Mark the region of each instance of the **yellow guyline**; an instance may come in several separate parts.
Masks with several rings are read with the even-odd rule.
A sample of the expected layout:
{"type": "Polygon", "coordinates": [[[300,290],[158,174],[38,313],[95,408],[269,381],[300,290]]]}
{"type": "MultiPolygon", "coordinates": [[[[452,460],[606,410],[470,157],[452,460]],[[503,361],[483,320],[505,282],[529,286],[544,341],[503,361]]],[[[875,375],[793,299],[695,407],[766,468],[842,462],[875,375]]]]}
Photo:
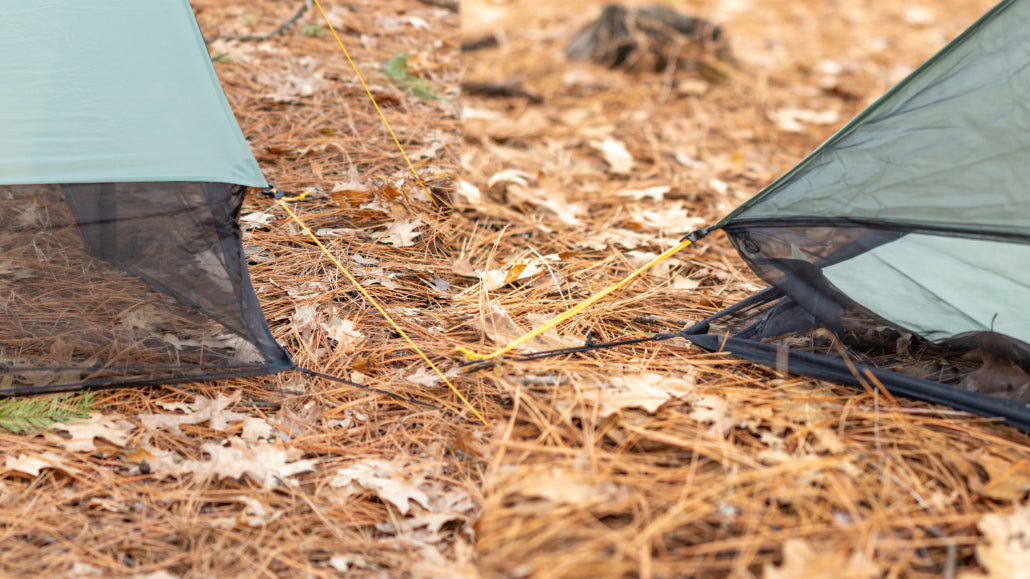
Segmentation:
{"type": "MultiPolygon", "coordinates": [[[[486,360],[498,357],[525,343],[577,314],[611,293],[621,288],[650,268],[690,245],[692,241],[686,238],[676,246],[663,253],[622,280],[598,293],[537,328],[490,354],[481,355],[465,348],[457,348],[471,360],[486,360]]],[[[394,321],[366,290],[356,280],[310,230],[289,208],[280,197],[278,202],[290,216],[317,245],[398,333],[443,380],[447,385],[484,425],[488,423],[482,416],[394,321]]],[[[433,199],[430,194],[365,81],[319,1],[313,0],[333,36],[392,138],[405,161],[428,199],[433,199]]],[[[302,199],[307,195],[303,194],[297,197],[284,199],[291,201],[302,199]]]]}
{"type": "Polygon", "coordinates": [[[329,20],[319,0],[314,0],[314,3],[318,9],[341,50],[354,71],[360,83],[389,133],[393,139],[406,163],[429,201],[432,202],[432,198],[425,184],[417,172],[386,117],[378,103],[375,99],[360,72],[339,36],[335,28],[329,20]]]}
{"type": "Polygon", "coordinates": [[[422,351],[404,331],[398,326],[385,310],[357,280],[349,272],[342,264],[324,245],[319,239],[299,218],[282,199],[277,199],[279,204],[288,214],[330,259],[333,263],[353,285],[385,319],[388,323],[417,353],[475,415],[484,425],[488,424],[484,417],[475,409],[461,392],[455,387],[429,358],[422,351]]]}
{"type": "MultiPolygon", "coordinates": [[[[349,272],[342,264],[324,245],[318,238],[283,201],[295,201],[305,198],[306,193],[296,197],[276,199],[278,203],[312,240],[353,285],[385,319],[388,323],[414,350],[473,413],[481,423],[488,424],[486,420],[471,404],[467,399],[399,326],[371,295],[349,272]]],[[[314,2],[369,98],[422,189],[428,199],[432,198],[403,148],[400,142],[364,80],[361,74],[318,0],[314,2]]]]}
{"type": "Polygon", "coordinates": [[[548,322],[518,338],[514,340],[504,347],[500,348],[489,354],[478,354],[469,349],[460,347],[457,349],[470,360],[489,360],[500,356],[527,342],[575,315],[597,302],[602,298],[624,286],[650,268],[693,243],[690,239],[684,239],[677,245],[658,256],[623,279],[557,316],[548,322]]]}

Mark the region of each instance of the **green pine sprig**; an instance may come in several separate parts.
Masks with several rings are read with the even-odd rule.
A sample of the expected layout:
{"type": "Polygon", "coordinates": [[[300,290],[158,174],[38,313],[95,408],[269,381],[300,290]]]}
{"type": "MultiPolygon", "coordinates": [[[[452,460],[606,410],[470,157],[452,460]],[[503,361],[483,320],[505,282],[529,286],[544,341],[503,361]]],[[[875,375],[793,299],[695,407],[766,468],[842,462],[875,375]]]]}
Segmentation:
{"type": "Polygon", "coordinates": [[[410,74],[408,66],[408,55],[402,53],[394,56],[384,64],[383,71],[395,85],[407,88],[421,100],[440,100],[442,96],[433,84],[429,80],[410,74]]]}
{"type": "Polygon", "coordinates": [[[14,434],[22,434],[43,430],[57,422],[67,422],[87,418],[95,402],[95,395],[89,391],[75,395],[68,396],[17,398],[0,399],[0,428],[14,434]]]}

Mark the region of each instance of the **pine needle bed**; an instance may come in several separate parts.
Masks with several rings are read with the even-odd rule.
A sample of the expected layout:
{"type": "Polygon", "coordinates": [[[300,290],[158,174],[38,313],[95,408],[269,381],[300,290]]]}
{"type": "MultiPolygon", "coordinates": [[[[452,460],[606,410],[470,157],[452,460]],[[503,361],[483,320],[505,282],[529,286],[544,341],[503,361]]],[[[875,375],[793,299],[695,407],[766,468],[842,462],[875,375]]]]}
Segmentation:
{"type": "MultiPolygon", "coordinates": [[[[490,424],[481,426],[274,204],[255,195],[246,204],[242,220],[251,276],[273,333],[299,364],[433,405],[426,406],[297,374],[97,393],[91,417],[30,434],[0,434],[5,460],[0,485],[0,569],[4,575],[118,576],[593,577],[737,576],[741,577],[946,576],[997,572],[1024,547],[1005,541],[1005,525],[1026,525],[1027,434],[948,409],[776,373],[674,340],[531,362],[503,361],[484,370],[461,373],[457,345],[486,351],[621,278],[694,226],[712,222],[789,166],[909,67],[913,67],[986,8],[951,1],[924,8],[847,1],[827,15],[819,2],[697,5],[698,15],[722,26],[737,60],[719,81],[682,69],[672,76],[565,62],[560,49],[601,7],[577,0],[553,4],[468,2],[457,12],[413,0],[331,4],[330,12],[435,199],[423,199],[318,18],[309,12],[281,36],[258,42],[215,41],[210,46],[225,92],[269,180],[288,193],[311,192],[293,208],[484,414],[490,424]],[[461,94],[460,82],[516,83],[536,98],[461,94]],[[406,74],[430,82],[434,93],[415,94],[410,81],[389,76],[386,62],[405,53],[406,74]],[[465,45],[494,34],[495,46],[460,54],[465,45]]],[[[681,328],[760,289],[727,244],[709,238],[530,346],[552,348],[681,328]]],[[[207,38],[273,30],[296,11],[296,2],[203,0],[193,4],[207,38]]]]}

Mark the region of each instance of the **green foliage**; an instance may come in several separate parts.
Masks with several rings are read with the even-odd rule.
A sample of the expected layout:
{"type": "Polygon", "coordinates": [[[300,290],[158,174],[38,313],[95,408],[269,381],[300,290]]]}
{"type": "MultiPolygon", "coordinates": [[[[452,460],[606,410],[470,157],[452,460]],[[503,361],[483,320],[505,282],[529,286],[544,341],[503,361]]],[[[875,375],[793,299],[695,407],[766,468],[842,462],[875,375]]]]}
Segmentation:
{"type": "Polygon", "coordinates": [[[391,78],[397,80],[404,79],[408,76],[407,69],[407,55],[402,53],[394,56],[387,62],[384,69],[384,73],[391,78]]]}
{"type": "Polygon", "coordinates": [[[228,64],[234,62],[233,57],[228,53],[223,53],[216,56],[212,57],[212,62],[215,63],[228,64]]]}
{"type": "Polygon", "coordinates": [[[327,33],[327,29],[323,26],[317,25],[313,25],[305,24],[302,28],[302,34],[307,37],[311,37],[318,38],[323,37],[327,33]]]}
{"type": "Polygon", "coordinates": [[[423,100],[435,100],[443,98],[430,81],[411,74],[408,70],[407,54],[402,53],[392,57],[385,65],[383,71],[392,80],[394,84],[407,88],[418,97],[423,100]]]}
{"type": "Polygon", "coordinates": [[[55,422],[67,422],[88,417],[90,410],[95,402],[95,397],[90,391],[71,396],[47,397],[15,398],[0,399],[0,428],[14,434],[21,434],[45,429],[55,422]]]}

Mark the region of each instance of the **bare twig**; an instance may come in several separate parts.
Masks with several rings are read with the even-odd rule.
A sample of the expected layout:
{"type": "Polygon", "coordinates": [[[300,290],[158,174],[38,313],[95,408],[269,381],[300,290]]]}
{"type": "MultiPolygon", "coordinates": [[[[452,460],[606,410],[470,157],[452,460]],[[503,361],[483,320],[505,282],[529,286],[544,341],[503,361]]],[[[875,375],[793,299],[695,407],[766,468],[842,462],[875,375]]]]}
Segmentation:
{"type": "Polygon", "coordinates": [[[204,40],[207,44],[216,40],[239,41],[244,42],[268,40],[283,34],[295,25],[312,4],[312,0],[303,0],[302,4],[293,15],[277,28],[264,34],[252,35],[245,35],[222,37],[216,37],[204,40]]]}

